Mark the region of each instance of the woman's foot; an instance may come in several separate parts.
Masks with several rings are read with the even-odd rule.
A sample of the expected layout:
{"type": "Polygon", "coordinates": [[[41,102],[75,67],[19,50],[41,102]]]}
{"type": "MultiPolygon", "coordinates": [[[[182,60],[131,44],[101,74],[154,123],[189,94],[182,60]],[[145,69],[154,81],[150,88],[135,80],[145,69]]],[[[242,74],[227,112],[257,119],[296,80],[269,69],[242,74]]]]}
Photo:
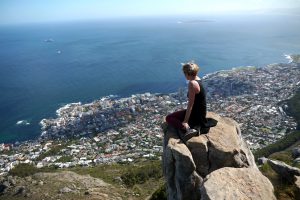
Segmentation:
{"type": "Polygon", "coordinates": [[[191,138],[195,136],[198,136],[199,135],[199,131],[198,131],[195,129],[190,129],[190,128],[186,130],[178,129],[177,129],[178,131],[178,135],[180,138],[184,143],[191,138]]]}
{"type": "Polygon", "coordinates": [[[189,128],[190,129],[187,129],[184,135],[184,140],[186,141],[195,136],[198,136],[199,134],[198,130],[189,128]]]}
{"type": "Polygon", "coordinates": [[[199,135],[202,134],[207,134],[209,132],[210,128],[211,127],[206,127],[197,126],[193,127],[197,130],[198,130],[199,135]]]}

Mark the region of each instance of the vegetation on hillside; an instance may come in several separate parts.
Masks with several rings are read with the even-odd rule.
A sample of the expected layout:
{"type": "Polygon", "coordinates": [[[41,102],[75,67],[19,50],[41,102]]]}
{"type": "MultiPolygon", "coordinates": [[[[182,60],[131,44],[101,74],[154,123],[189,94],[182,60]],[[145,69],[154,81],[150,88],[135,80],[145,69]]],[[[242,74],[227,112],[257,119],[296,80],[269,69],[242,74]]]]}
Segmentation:
{"type": "MultiPolygon", "coordinates": [[[[120,194],[123,194],[125,198],[127,197],[133,199],[143,199],[148,198],[162,185],[164,185],[164,181],[162,171],[161,160],[150,161],[141,160],[135,163],[125,164],[119,164],[115,163],[113,164],[99,165],[91,167],[79,167],[59,169],[55,167],[43,168],[38,169],[32,164],[27,164],[23,163],[16,166],[9,173],[9,175],[23,177],[31,176],[36,173],[41,172],[51,172],[72,171],[82,175],[89,175],[93,177],[102,179],[102,180],[115,186],[118,188],[120,194]]],[[[155,194],[159,200],[161,194],[155,194]]],[[[68,159],[67,157],[61,158],[68,159]]]]}
{"type": "Polygon", "coordinates": [[[56,170],[55,167],[46,167],[38,169],[35,165],[27,163],[21,163],[16,166],[11,170],[9,171],[9,175],[21,177],[31,176],[32,175],[39,172],[52,172],[56,170]]]}
{"type": "Polygon", "coordinates": [[[283,138],[274,143],[267,146],[261,149],[256,150],[254,153],[255,158],[257,159],[261,157],[267,157],[276,152],[282,151],[283,150],[289,147],[295,143],[300,140],[300,131],[296,131],[294,132],[289,134],[283,138]]]}
{"type": "Polygon", "coordinates": [[[49,156],[59,155],[59,153],[62,149],[66,147],[66,144],[62,145],[61,144],[59,145],[55,145],[49,150],[39,156],[39,157],[35,160],[40,161],[49,156]]]}
{"type": "Polygon", "coordinates": [[[287,105],[288,105],[288,109],[287,111],[289,115],[293,116],[296,120],[298,125],[297,130],[287,135],[283,138],[272,144],[256,151],[254,153],[255,158],[257,159],[261,157],[267,157],[276,152],[282,151],[293,145],[295,143],[300,140],[300,93],[300,89],[299,89],[294,96],[290,99],[286,101],[287,105]]]}
{"type": "Polygon", "coordinates": [[[298,124],[298,129],[300,129],[300,88],[293,97],[287,101],[288,108],[287,111],[289,114],[295,118],[298,124]]]}
{"type": "MultiPolygon", "coordinates": [[[[294,158],[292,156],[292,149],[296,146],[300,145],[300,130],[299,132],[300,124],[300,90],[298,90],[296,94],[290,99],[286,101],[288,108],[287,113],[294,117],[298,123],[297,130],[289,134],[284,138],[268,146],[258,150],[253,153],[256,159],[264,156],[274,160],[279,160],[284,162],[292,166],[300,168],[300,164],[294,162],[294,158]]],[[[281,177],[266,163],[260,167],[261,172],[271,181],[274,187],[275,194],[278,200],[289,200],[300,199],[300,195],[296,188],[294,184],[281,177]]]]}
{"type": "Polygon", "coordinates": [[[288,182],[288,181],[281,177],[272,169],[268,163],[265,163],[260,169],[261,172],[271,181],[273,186],[274,186],[274,191],[276,196],[278,200],[293,200],[300,199],[299,193],[297,192],[297,188],[295,187],[293,183],[288,182]]]}
{"type": "MultiPolygon", "coordinates": [[[[278,200],[293,200],[300,199],[299,192],[298,194],[297,189],[293,183],[286,180],[275,172],[270,166],[267,162],[260,167],[260,171],[269,179],[274,187],[274,191],[276,196],[278,200]]],[[[292,157],[291,149],[296,145],[300,144],[300,142],[299,141],[294,144],[290,147],[287,148],[285,145],[286,143],[281,145],[279,140],[278,142],[267,147],[256,152],[256,158],[261,157],[261,155],[268,157],[269,159],[278,160],[282,161],[290,165],[295,167],[299,167],[299,164],[293,162],[294,159],[292,157]],[[276,149],[279,149],[279,151],[275,153],[276,149]],[[283,151],[282,148],[286,148],[283,151]]],[[[300,131],[297,131],[298,135],[299,135],[300,131]]]]}
{"type": "Polygon", "coordinates": [[[131,168],[121,175],[121,178],[126,186],[129,187],[131,187],[135,185],[136,184],[142,184],[144,183],[151,178],[156,179],[162,178],[163,177],[161,164],[156,162],[151,163],[151,164],[138,167],[135,168],[131,168]]]}
{"type": "Polygon", "coordinates": [[[163,184],[159,189],[154,192],[150,199],[151,200],[167,200],[166,185],[167,184],[163,184]]]}

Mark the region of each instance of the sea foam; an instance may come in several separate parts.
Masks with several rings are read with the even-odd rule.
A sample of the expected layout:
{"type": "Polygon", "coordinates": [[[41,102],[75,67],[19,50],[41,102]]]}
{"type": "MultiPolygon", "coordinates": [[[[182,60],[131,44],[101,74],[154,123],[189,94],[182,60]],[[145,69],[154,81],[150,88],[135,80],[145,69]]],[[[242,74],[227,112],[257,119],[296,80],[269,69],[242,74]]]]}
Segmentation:
{"type": "Polygon", "coordinates": [[[293,61],[293,59],[291,55],[289,54],[284,54],[285,57],[288,61],[288,63],[292,63],[293,61]]]}
{"type": "Polygon", "coordinates": [[[19,120],[21,121],[17,121],[16,124],[17,125],[26,125],[26,126],[31,124],[26,120],[19,120]]]}

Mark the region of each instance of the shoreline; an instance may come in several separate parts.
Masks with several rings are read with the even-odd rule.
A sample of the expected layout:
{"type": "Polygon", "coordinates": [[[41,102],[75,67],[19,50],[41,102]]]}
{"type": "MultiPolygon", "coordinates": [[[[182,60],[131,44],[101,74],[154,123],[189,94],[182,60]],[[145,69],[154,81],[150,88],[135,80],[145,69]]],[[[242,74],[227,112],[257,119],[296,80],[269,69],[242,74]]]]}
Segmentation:
{"type": "MultiPolygon", "coordinates": [[[[163,136],[161,124],[166,115],[179,109],[186,107],[186,91],[183,89],[175,93],[162,94],[158,93],[154,94],[149,93],[130,95],[132,97],[112,99],[105,97],[86,104],[76,103],[71,103],[57,109],[57,119],[42,119],[44,135],[36,140],[26,140],[14,145],[0,144],[0,161],[2,161],[2,168],[0,168],[0,174],[7,174],[12,168],[20,163],[34,164],[37,168],[50,167],[66,168],[77,166],[90,166],[120,162],[124,163],[133,162],[141,158],[146,159],[159,159],[163,149],[161,143],[163,136]]],[[[287,106],[284,100],[291,98],[300,87],[300,62],[294,63],[271,64],[261,68],[248,68],[218,72],[203,80],[208,98],[208,110],[216,113],[221,116],[229,117],[239,123],[243,137],[253,151],[275,142],[297,129],[297,123],[294,118],[286,114],[287,106]]]]}
{"type": "MultiPolygon", "coordinates": [[[[123,97],[111,98],[110,95],[86,104],[76,103],[71,103],[64,106],[57,110],[57,119],[43,119],[41,122],[43,132],[41,136],[46,136],[46,138],[64,137],[68,135],[73,137],[74,135],[77,137],[103,131],[129,123],[128,119],[122,118],[123,122],[121,123],[117,120],[106,120],[102,117],[104,116],[107,108],[111,112],[107,117],[116,112],[125,112],[125,115],[132,117],[133,110],[137,103],[135,102],[146,101],[149,99],[155,99],[157,95],[161,99],[165,94],[171,98],[172,94],[174,99],[168,99],[175,104],[184,100],[184,91],[166,94],[158,93],[148,93],[131,95],[130,97],[123,97]],[[97,115],[102,115],[101,117],[97,117],[97,115]],[[122,105],[124,101],[126,105],[122,105]],[[107,128],[104,124],[108,124],[107,128]],[[114,109],[115,106],[118,109],[114,109]],[[86,128],[90,126],[92,128],[86,128]]],[[[227,81],[225,79],[233,74],[242,74],[260,71],[260,75],[268,77],[271,72],[273,68],[278,68],[293,67],[293,61],[286,64],[282,63],[270,64],[260,68],[249,66],[237,68],[233,68],[230,70],[222,70],[209,74],[203,78],[203,82],[212,82],[212,86],[216,84],[215,81],[221,77],[227,87],[223,90],[228,90],[228,84],[231,80],[227,81]],[[269,70],[270,72],[265,72],[269,70]]],[[[235,82],[231,82],[228,95],[228,91],[217,91],[216,95],[219,96],[220,92],[226,99],[226,96],[239,96],[246,91],[238,91],[240,86],[244,90],[251,90],[257,86],[252,83],[247,83],[247,80],[235,82]],[[235,90],[232,88],[234,87],[238,88],[235,90]],[[234,94],[237,90],[239,93],[234,94]]],[[[211,87],[208,87],[208,97],[209,101],[214,100],[218,100],[213,96],[216,90],[220,89],[216,88],[211,91],[211,87]]],[[[276,113],[275,107],[272,107],[268,112],[272,114],[276,113]]],[[[270,88],[273,81],[272,79],[270,83],[265,83],[266,89],[270,88]]],[[[280,106],[279,110],[282,114],[285,111],[280,106]]],[[[285,100],[289,98],[289,96],[285,96],[280,99],[285,100]]],[[[227,112],[232,118],[236,117],[227,112]]],[[[174,108],[169,107],[169,112],[174,108]]],[[[262,83],[262,77],[258,82],[262,83]]],[[[259,94],[255,93],[252,95],[256,96],[259,94]]],[[[212,111],[216,111],[218,109],[213,109],[212,111]]],[[[230,79],[234,79],[234,75],[230,79]]],[[[242,107],[240,110],[246,109],[242,107]]],[[[300,59],[297,55],[296,58],[300,59]]],[[[223,113],[221,109],[220,113],[223,113]]],[[[250,79],[255,77],[247,78],[250,79]]],[[[277,100],[272,100],[273,102],[277,100]]],[[[142,104],[138,106],[143,106],[142,104]]]]}
{"type": "MultiPolygon", "coordinates": [[[[97,101],[106,100],[104,99],[115,100],[119,100],[131,98],[135,96],[143,95],[147,94],[154,95],[174,95],[178,94],[178,90],[177,92],[167,93],[152,93],[148,92],[140,94],[134,94],[122,96],[120,95],[113,95],[113,94],[101,97],[98,99],[93,100],[92,102],[88,102],[82,103],[81,101],[76,103],[77,102],[75,102],[64,104],[55,111],[57,117],[60,111],[66,107],[79,104],[83,105],[87,105],[92,104],[97,101]]],[[[204,81],[213,77],[219,74],[233,73],[233,72],[241,70],[253,69],[259,69],[267,67],[274,65],[286,64],[286,63],[272,63],[274,64],[269,64],[265,66],[260,67],[252,66],[248,66],[232,67],[231,69],[227,70],[219,70],[211,73],[205,74],[202,78],[203,82],[204,81]]],[[[22,143],[38,141],[42,135],[42,131],[41,131],[39,136],[36,137],[31,139],[21,140],[16,140],[12,142],[2,143],[3,144],[20,144],[22,143]]],[[[300,56],[296,54],[290,54],[292,55],[284,54],[284,56],[288,61],[287,65],[288,64],[300,62],[300,56]]],[[[23,126],[21,125],[25,126],[29,125],[29,124],[26,119],[25,120],[19,120],[16,125],[23,126]],[[28,123],[20,123],[22,121],[22,122],[26,122],[28,123]]],[[[44,119],[43,119],[39,122],[41,123],[44,119]]]]}

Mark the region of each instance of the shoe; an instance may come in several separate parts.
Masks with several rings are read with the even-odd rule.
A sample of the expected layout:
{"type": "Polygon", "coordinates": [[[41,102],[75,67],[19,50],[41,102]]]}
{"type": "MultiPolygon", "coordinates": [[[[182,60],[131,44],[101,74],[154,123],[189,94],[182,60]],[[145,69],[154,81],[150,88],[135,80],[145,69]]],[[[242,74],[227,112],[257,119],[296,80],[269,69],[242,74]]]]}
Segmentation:
{"type": "Polygon", "coordinates": [[[201,126],[194,126],[194,130],[195,128],[198,132],[198,135],[202,134],[201,133],[200,129],[201,131],[201,126]]]}
{"type": "Polygon", "coordinates": [[[189,128],[190,129],[187,129],[185,134],[184,137],[185,142],[186,141],[195,136],[198,136],[199,135],[199,131],[198,130],[189,128]]]}
{"type": "Polygon", "coordinates": [[[198,130],[189,128],[189,129],[186,130],[186,134],[193,134],[198,133],[198,130]]]}

